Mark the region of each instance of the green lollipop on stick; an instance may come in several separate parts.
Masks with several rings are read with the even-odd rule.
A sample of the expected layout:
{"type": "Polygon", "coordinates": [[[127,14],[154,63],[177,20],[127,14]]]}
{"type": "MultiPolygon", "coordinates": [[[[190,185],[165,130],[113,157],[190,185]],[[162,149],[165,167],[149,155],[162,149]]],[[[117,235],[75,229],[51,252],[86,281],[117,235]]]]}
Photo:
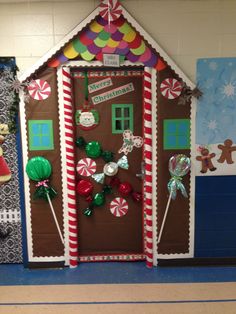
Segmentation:
{"type": "Polygon", "coordinates": [[[29,178],[34,181],[37,182],[36,186],[36,190],[34,193],[34,198],[42,198],[47,201],[48,201],[56,226],[60,236],[61,241],[64,245],[64,240],[60,228],[51,200],[51,199],[57,195],[57,192],[48,184],[49,182],[49,178],[52,172],[52,168],[50,163],[47,159],[43,157],[37,156],[38,157],[34,157],[29,160],[26,166],[26,172],[29,178]]]}

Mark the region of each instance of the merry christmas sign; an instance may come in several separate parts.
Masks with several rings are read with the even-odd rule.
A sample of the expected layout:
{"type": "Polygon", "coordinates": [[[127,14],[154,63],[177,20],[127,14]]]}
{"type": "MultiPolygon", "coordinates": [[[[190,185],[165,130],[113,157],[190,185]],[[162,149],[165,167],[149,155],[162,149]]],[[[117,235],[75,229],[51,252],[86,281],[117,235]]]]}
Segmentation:
{"type": "Polygon", "coordinates": [[[198,100],[196,118],[196,143],[195,152],[196,174],[199,175],[236,175],[236,58],[212,58],[210,59],[199,59],[197,65],[197,77],[199,89],[203,92],[203,96],[198,100]]]}

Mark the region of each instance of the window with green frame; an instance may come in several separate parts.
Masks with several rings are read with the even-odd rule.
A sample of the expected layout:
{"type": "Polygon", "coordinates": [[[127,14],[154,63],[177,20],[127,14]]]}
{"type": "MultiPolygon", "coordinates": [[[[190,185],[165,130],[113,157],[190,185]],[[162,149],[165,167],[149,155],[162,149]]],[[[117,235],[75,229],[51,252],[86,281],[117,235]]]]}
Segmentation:
{"type": "Polygon", "coordinates": [[[39,150],[50,150],[54,149],[53,130],[53,121],[51,120],[30,120],[28,121],[29,133],[29,149],[30,151],[39,150]]]}
{"type": "Polygon", "coordinates": [[[168,119],[164,120],[164,148],[165,150],[178,149],[190,149],[190,120],[188,119],[168,119]]]}
{"type": "Polygon", "coordinates": [[[123,133],[124,131],[129,129],[130,130],[133,132],[133,104],[112,104],[112,133],[115,134],[123,133]]]}

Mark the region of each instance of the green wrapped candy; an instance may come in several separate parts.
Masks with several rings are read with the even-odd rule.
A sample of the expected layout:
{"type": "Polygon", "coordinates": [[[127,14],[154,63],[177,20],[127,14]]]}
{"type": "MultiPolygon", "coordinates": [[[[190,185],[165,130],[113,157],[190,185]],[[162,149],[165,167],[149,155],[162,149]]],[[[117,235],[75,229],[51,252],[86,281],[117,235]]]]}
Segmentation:
{"type": "Polygon", "coordinates": [[[86,208],[83,212],[84,215],[88,217],[90,217],[92,215],[93,211],[93,209],[89,207],[90,208],[86,208]]]}
{"type": "Polygon", "coordinates": [[[112,192],[112,187],[108,185],[105,185],[103,188],[102,192],[105,194],[111,194],[112,192]]]}
{"type": "Polygon", "coordinates": [[[98,193],[94,196],[93,201],[93,205],[98,206],[102,206],[105,202],[105,197],[103,193],[98,193]]]}
{"type": "Polygon", "coordinates": [[[84,148],[86,145],[87,144],[83,137],[78,137],[76,140],[76,146],[80,148],[84,148]]]}
{"type": "Polygon", "coordinates": [[[86,145],[85,150],[88,157],[95,158],[99,158],[97,157],[101,156],[102,152],[101,146],[98,141],[94,141],[90,142],[86,145]]]}
{"type": "Polygon", "coordinates": [[[114,155],[114,153],[109,151],[103,151],[102,153],[102,157],[105,162],[109,162],[113,161],[114,155]]]}

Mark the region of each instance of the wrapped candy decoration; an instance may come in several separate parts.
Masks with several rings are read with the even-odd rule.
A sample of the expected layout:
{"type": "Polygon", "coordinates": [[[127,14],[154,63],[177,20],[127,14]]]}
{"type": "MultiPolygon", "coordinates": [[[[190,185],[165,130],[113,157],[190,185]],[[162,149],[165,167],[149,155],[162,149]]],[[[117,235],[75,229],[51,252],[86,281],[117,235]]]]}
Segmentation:
{"type": "Polygon", "coordinates": [[[160,243],[168,212],[171,200],[171,199],[176,200],[177,190],[180,190],[183,196],[187,198],[187,193],[185,188],[182,182],[182,177],[188,173],[190,169],[191,165],[190,158],[186,156],[183,154],[179,154],[171,157],[168,164],[171,177],[169,181],[167,186],[169,191],[169,196],[166,207],[158,238],[158,243],[160,243]]]}
{"type": "Polygon", "coordinates": [[[182,182],[182,177],[188,173],[190,169],[191,164],[190,162],[190,158],[182,154],[178,154],[171,157],[169,161],[169,171],[171,175],[171,178],[168,183],[168,188],[169,192],[171,195],[172,199],[175,199],[177,194],[177,190],[180,190],[184,197],[187,197],[187,193],[185,188],[182,182]]]}
{"type": "Polygon", "coordinates": [[[124,182],[120,184],[118,188],[118,191],[124,196],[128,196],[132,191],[132,187],[130,183],[128,182],[124,182]]]}
{"type": "Polygon", "coordinates": [[[89,142],[85,147],[85,150],[88,157],[94,158],[98,158],[101,154],[102,153],[101,146],[98,141],[91,141],[93,142],[89,142]]]}
{"type": "Polygon", "coordinates": [[[93,186],[91,182],[87,180],[83,179],[81,179],[77,184],[77,188],[76,186],[77,192],[80,196],[87,197],[93,192],[93,186]]]}

